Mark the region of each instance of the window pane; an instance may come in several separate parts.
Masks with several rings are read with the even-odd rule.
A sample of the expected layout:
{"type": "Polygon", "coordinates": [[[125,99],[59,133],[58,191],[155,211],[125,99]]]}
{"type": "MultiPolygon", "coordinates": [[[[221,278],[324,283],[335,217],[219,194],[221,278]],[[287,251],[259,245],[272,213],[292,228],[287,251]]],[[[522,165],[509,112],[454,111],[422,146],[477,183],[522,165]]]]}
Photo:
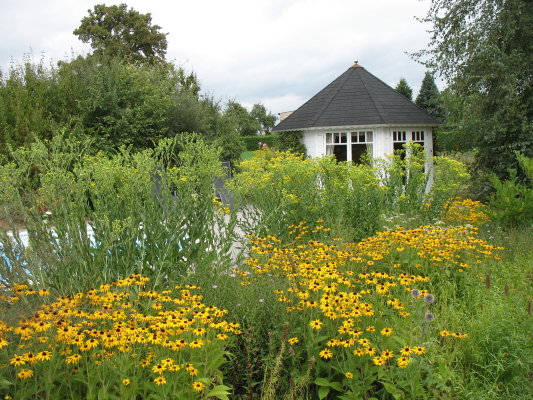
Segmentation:
{"type": "Polygon", "coordinates": [[[332,143],[333,141],[332,137],[332,133],[326,133],[326,143],[332,143]]]}
{"type": "Polygon", "coordinates": [[[371,131],[367,131],[366,134],[366,142],[368,143],[372,143],[373,141],[373,132],[371,131]]]}
{"type": "Polygon", "coordinates": [[[348,134],[344,133],[339,134],[341,135],[341,143],[347,143],[347,135],[348,134]]]}
{"type": "Polygon", "coordinates": [[[358,136],[357,132],[352,132],[351,135],[351,142],[353,143],[357,143],[358,141],[358,136]]]}

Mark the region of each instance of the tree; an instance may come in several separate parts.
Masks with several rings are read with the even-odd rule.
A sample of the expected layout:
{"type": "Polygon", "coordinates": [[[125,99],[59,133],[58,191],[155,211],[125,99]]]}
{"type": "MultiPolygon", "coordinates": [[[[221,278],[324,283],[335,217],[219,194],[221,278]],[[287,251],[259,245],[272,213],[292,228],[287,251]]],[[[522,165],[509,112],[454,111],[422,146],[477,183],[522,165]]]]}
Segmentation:
{"type": "Polygon", "coordinates": [[[411,101],[412,101],[412,97],[413,91],[412,89],[404,78],[402,77],[395,88],[396,91],[411,101]]]}
{"type": "Polygon", "coordinates": [[[235,101],[229,101],[226,106],[226,109],[224,114],[228,117],[235,119],[238,134],[242,136],[255,135],[259,131],[261,127],[259,122],[252,118],[246,108],[237,102],[235,101]]]}
{"type": "Polygon", "coordinates": [[[529,0],[432,0],[427,16],[421,20],[432,25],[432,34],[428,48],[412,55],[443,77],[450,83],[449,91],[461,101],[460,122],[461,134],[472,139],[477,147],[477,171],[483,173],[494,173],[500,178],[507,178],[509,168],[518,169],[515,150],[529,157],[533,156],[533,62],[533,9],[529,0]]]}
{"type": "Polygon", "coordinates": [[[438,89],[435,83],[433,76],[430,72],[426,72],[418,95],[415,101],[416,106],[417,105],[441,122],[443,122],[444,117],[441,103],[440,98],[440,94],[438,89]]]}
{"type": "Polygon", "coordinates": [[[254,104],[250,113],[250,117],[258,122],[260,126],[260,131],[265,134],[270,134],[270,133],[274,126],[276,121],[276,116],[267,111],[264,105],[258,103],[254,104]]]}
{"type": "Polygon", "coordinates": [[[82,42],[89,43],[94,50],[94,54],[110,57],[126,58],[133,61],[146,62],[151,64],[165,59],[167,45],[166,34],[160,32],[161,27],[157,25],[152,25],[150,13],[142,14],[132,9],[128,9],[126,4],[107,6],[103,4],[94,5],[94,10],[88,10],[89,16],[83,18],[80,25],[74,32],[82,42]]]}

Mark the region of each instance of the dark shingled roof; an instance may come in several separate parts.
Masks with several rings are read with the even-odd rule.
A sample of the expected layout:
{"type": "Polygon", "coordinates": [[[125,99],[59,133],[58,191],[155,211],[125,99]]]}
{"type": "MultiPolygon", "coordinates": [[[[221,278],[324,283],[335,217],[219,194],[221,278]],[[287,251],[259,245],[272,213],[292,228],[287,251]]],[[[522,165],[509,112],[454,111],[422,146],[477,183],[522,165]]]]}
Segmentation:
{"type": "Polygon", "coordinates": [[[365,125],[398,124],[416,124],[439,125],[438,121],[422,109],[360,66],[355,64],[331,83],[276,126],[273,130],[278,131],[300,130],[305,128],[318,127],[352,126],[365,125]]]}

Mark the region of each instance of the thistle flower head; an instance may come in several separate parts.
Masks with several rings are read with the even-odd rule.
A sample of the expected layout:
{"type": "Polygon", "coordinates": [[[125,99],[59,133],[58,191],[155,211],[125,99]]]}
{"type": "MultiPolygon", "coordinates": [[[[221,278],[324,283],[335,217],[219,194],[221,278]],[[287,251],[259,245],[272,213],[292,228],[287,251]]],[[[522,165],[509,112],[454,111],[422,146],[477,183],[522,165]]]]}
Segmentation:
{"type": "Polygon", "coordinates": [[[431,294],[426,294],[428,295],[424,296],[424,302],[427,304],[431,304],[435,301],[435,297],[431,294]]]}

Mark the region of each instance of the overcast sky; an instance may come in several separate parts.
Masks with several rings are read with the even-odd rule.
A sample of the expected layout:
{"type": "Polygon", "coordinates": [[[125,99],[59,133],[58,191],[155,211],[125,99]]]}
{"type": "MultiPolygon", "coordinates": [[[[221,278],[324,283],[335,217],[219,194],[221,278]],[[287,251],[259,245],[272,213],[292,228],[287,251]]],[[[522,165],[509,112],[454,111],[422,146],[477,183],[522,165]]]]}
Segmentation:
{"type": "Polygon", "coordinates": [[[11,61],[20,62],[25,54],[31,53],[36,62],[44,55],[47,61],[69,58],[72,53],[82,54],[90,51],[90,47],[80,42],[72,32],[95,4],[104,3],[108,5],[124,3],[142,13],[152,13],[152,23],[161,26],[168,39],[167,59],[198,75],[203,92],[223,101],[233,99],[248,106],[260,102],[274,113],[296,109],[357,61],[370,72],[391,86],[395,86],[401,77],[406,77],[416,96],[426,69],[404,54],[426,48],[429,39],[428,28],[414,18],[424,16],[429,4],[428,0],[151,0],[96,1],[85,0],[0,0],[0,69],[6,73],[11,61]]]}

